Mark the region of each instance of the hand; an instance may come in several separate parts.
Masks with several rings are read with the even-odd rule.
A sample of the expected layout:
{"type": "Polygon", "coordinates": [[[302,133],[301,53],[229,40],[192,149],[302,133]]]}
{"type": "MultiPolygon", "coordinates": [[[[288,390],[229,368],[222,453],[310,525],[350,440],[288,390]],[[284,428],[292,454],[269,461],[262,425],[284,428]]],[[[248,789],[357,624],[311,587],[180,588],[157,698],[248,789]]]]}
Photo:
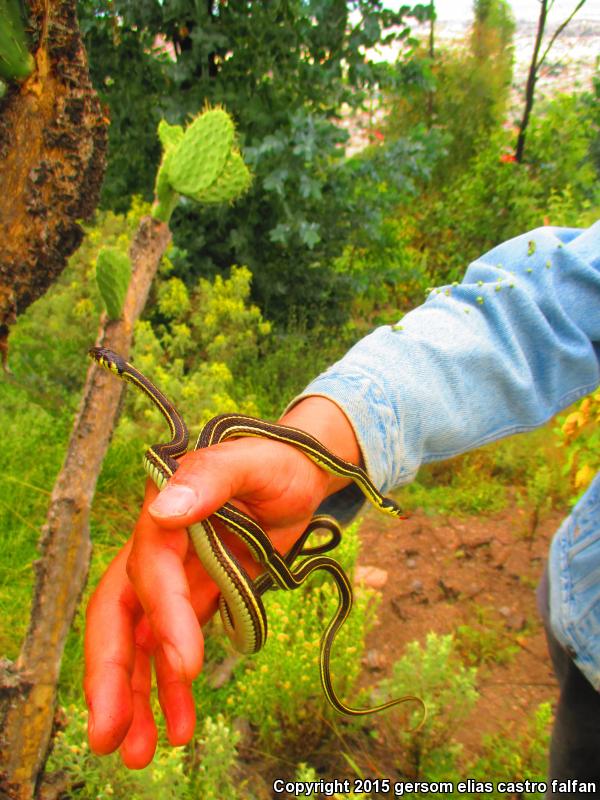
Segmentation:
{"type": "MultiPolygon", "coordinates": [[[[166,720],[168,739],[174,746],[188,742],[193,734],[195,719],[191,683],[201,670],[203,659],[202,625],[216,612],[219,591],[200,564],[189,541],[185,527],[206,517],[230,500],[263,526],[280,552],[286,552],[302,533],[321,500],[346,484],[343,480],[327,474],[292,446],[260,439],[244,438],[186,454],[168,486],[159,494],[150,482],[134,533],[108,568],[88,605],[85,645],[85,690],[89,713],[89,742],[94,753],[107,754],[120,747],[122,759],[130,768],[142,768],[152,760],[158,735],[150,706],[151,669],[154,662],[159,701],[166,720]]],[[[309,431],[343,458],[359,464],[360,452],[351,426],[338,407],[324,398],[310,397],[295,406],[281,422],[309,431]]],[[[253,577],[261,571],[242,545],[227,531],[221,532],[229,547],[253,577]]]]}

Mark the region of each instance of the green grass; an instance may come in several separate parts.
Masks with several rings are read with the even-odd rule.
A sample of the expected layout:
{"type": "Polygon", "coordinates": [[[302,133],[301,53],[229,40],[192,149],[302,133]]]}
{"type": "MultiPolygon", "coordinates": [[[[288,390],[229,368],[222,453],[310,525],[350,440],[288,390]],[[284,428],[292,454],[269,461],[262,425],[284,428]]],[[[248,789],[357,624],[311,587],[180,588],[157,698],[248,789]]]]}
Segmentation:
{"type": "Polygon", "coordinates": [[[56,417],[38,404],[29,402],[26,392],[4,381],[0,383],[0,422],[3,432],[3,445],[0,454],[0,652],[10,658],[17,656],[19,644],[26,630],[33,582],[33,562],[39,555],[37,547],[49,500],[51,488],[62,461],[69,423],[68,417],[56,417]]]}
{"type": "Polygon", "coordinates": [[[399,490],[399,499],[403,507],[409,510],[420,508],[428,515],[488,515],[504,510],[515,491],[519,503],[527,508],[541,511],[553,507],[566,507],[570,494],[570,488],[563,474],[564,455],[557,445],[558,441],[551,421],[544,427],[528,433],[517,435],[443,462],[433,462],[422,467],[415,482],[399,490]]]}

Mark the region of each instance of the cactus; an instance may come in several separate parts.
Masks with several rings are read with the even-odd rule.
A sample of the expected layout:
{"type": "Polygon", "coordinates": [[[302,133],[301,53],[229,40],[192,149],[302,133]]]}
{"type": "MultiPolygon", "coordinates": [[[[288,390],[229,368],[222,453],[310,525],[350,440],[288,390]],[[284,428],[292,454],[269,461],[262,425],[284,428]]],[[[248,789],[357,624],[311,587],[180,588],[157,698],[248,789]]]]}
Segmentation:
{"type": "Polygon", "coordinates": [[[172,126],[162,120],[157,133],[163,146],[163,158],[157,175],[155,187],[156,202],[152,213],[155,218],[168,222],[181,194],[200,203],[211,204],[231,201],[249,188],[251,176],[239,152],[235,147],[235,134],[233,122],[222,108],[206,109],[195,118],[185,131],[179,126],[172,126]]]}
{"type": "Polygon", "coordinates": [[[102,248],[98,255],[96,266],[96,280],[109,318],[113,320],[119,318],[122,314],[125,297],[131,277],[131,264],[127,255],[117,248],[102,248]]]}
{"type": "Polygon", "coordinates": [[[238,151],[232,151],[229,156],[221,172],[210,186],[197,194],[192,195],[192,199],[207,204],[213,204],[231,201],[246,191],[250,185],[251,179],[250,173],[238,151]]]}
{"type": "Polygon", "coordinates": [[[192,197],[206,189],[213,183],[223,168],[233,145],[234,129],[232,120],[223,109],[208,110],[196,117],[186,130],[182,140],[176,148],[169,166],[169,178],[173,189],[181,194],[192,197]]]}
{"type": "Polygon", "coordinates": [[[178,125],[171,125],[164,120],[161,120],[158,126],[158,136],[165,151],[172,150],[180,143],[183,138],[184,134],[183,128],[178,125]]]}
{"type": "Polygon", "coordinates": [[[31,74],[35,66],[35,62],[27,47],[27,40],[23,23],[22,7],[19,0],[0,0],[0,65],[0,78],[7,80],[22,80],[31,74]]]}
{"type": "Polygon", "coordinates": [[[168,163],[172,153],[167,150],[164,153],[156,178],[154,192],[155,190],[155,203],[152,210],[152,214],[154,218],[167,223],[169,220],[179,200],[179,196],[171,187],[168,176],[168,163]]]}

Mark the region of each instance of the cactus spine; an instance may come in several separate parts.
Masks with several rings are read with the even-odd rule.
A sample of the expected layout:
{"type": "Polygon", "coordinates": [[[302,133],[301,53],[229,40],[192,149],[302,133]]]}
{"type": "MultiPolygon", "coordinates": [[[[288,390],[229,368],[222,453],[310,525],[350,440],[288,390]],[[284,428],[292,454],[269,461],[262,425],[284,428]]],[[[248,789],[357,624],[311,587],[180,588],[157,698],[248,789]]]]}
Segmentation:
{"type": "Polygon", "coordinates": [[[29,76],[35,67],[35,62],[27,47],[27,41],[23,21],[22,7],[19,0],[0,0],[0,77],[8,81],[13,80],[21,80],[29,76]]]}
{"type": "Polygon", "coordinates": [[[101,249],[98,255],[96,265],[96,279],[109,319],[114,320],[121,316],[126,293],[131,277],[131,262],[126,254],[114,247],[101,249]]]}
{"type": "Polygon", "coordinates": [[[195,118],[185,131],[179,126],[172,126],[162,120],[157,131],[163,147],[163,158],[157,175],[155,187],[156,201],[152,214],[158,219],[168,222],[180,194],[201,203],[212,204],[232,201],[249,187],[251,179],[250,173],[235,145],[235,133],[233,121],[222,108],[206,109],[195,118]]]}

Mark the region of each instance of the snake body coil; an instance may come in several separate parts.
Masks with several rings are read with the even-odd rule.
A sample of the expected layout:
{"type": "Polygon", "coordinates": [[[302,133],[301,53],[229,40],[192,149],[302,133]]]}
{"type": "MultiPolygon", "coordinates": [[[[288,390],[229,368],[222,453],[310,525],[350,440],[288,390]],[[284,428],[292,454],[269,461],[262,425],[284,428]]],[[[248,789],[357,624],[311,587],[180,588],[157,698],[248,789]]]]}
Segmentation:
{"type": "MultiPolygon", "coordinates": [[[[370,708],[351,708],[338,698],[331,679],[330,656],[336,634],[348,616],[352,606],[352,589],[345,571],[336,560],[324,554],[339,543],[341,536],[337,522],[330,517],[316,515],[286,557],[278,552],[261,526],[230,503],[226,503],[209,518],[189,527],[189,533],[200,561],[220,590],[219,608],[225,629],[235,648],[242,653],[253,653],[261,649],[267,638],[267,619],[261,596],[271,588],[292,589],[299,587],[314,571],[323,570],[332,576],[338,589],[339,601],[337,612],[326,628],[321,641],[320,662],[321,683],[327,699],[340,712],[355,717],[386,709],[406,701],[415,701],[423,706],[422,700],[413,696],[404,696],[370,708]],[[219,520],[248,547],[254,559],[264,567],[265,572],[254,581],[223,544],[212,522],[212,518],[219,520]],[[328,529],[332,537],[317,547],[306,547],[306,540],[316,529],[328,529]],[[299,564],[294,564],[299,557],[305,557],[299,564]]],[[[265,438],[293,445],[322,468],[333,474],[353,480],[372,504],[380,510],[398,517],[402,513],[394,501],[381,495],[364,470],[337,457],[313,437],[303,431],[237,414],[223,414],[210,420],[200,434],[195,449],[208,447],[231,438],[250,436],[265,438]]],[[[171,430],[171,441],[153,445],[145,453],[144,468],[161,491],[178,467],[177,459],[187,451],[189,437],[186,425],[180,414],[160,390],[138,370],[120,356],[105,348],[95,347],[88,352],[98,364],[146,394],[162,413],[171,430]]]]}

